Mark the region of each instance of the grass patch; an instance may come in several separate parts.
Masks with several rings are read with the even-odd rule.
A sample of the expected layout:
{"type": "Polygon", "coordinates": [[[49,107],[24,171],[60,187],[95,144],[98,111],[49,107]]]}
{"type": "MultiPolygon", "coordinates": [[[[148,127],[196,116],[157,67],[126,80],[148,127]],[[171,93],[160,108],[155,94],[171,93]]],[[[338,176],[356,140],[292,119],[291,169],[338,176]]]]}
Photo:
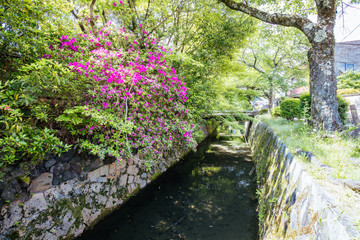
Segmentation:
{"type": "MultiPolygon", "coordinates": [[[[302,121],[291,121],[281,118],[273,118],[269,115],[261,115],[259,119],[270,126],[289,148],[292,153],[294,153],[296,148],[299,148],[303,150],[312,152],[321,162],[334,168],[333,177],[343,179],[360,180],[360,166],[356,166],[355,162],[360,160],[360,140],[356,139],[352,139],[342,135],[339,133],[331,133],[324,131],[316,131],[302,121]]],[[[316,173],[316,170],[310,172],[316,173]]],[[[303,162],[307,162],[304,159],[303,162]]]]}

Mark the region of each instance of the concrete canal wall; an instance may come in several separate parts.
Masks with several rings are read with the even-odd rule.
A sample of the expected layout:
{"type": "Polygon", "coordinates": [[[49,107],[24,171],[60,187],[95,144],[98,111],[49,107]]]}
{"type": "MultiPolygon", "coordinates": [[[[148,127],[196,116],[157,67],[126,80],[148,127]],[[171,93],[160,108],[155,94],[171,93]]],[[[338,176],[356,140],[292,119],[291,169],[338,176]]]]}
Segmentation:
{"type": "Polygon", "coordinates": [[[305,171],[298,159],[292,156],[287,146],[281,142],[279,138],[270,127],[263,123],[259,122],[251,124],[248,128],[248,142],[251,148],[256,166],[257,174],[259,202],[260,239],[331,239],[335,240],[350,239],[360,239],[359,230],[353,225],[353,221],[336,207],[336,201],[318,185],[314,179],[305,171]]]}

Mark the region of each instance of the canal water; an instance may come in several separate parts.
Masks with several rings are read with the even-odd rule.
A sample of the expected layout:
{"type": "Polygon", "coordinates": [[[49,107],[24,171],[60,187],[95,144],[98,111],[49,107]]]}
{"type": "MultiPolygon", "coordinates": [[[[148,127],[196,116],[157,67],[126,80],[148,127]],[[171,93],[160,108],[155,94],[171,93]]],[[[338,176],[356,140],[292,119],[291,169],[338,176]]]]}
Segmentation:
{"type": "Polygon", "coordinates": [[[212,240],[252,240],[257,239],[258,230],[257,211],[256,213],[257,202],[255,193],[256,189],[256,180],[254,168],[248,148],[244,147],[244,143],[233,141],[221,141],[203,142],[196,153],[191,153],[184,160],[173,167],[129,201],[93,228],[82,235],[79,240],[161,240],[178,239],[197,240],[201,239],[212,240]]]}

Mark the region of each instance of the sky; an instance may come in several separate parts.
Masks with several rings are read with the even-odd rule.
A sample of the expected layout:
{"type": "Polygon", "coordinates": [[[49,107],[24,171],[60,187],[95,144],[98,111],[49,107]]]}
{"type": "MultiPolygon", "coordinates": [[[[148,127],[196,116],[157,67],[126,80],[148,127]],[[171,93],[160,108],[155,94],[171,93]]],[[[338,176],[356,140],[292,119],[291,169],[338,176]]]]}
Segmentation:
{"type": "Polygon", "coordinates": [[[343,3],[343,12],[341,5],[338,9],[338,15],[336,20],[335,33],[336,42],[352,41],[356,40],[360,40],[360,4],[349,4],[345,3],[344,5],[343,3]],[[344,14],[341,13],[344,12],[344,14]]]}

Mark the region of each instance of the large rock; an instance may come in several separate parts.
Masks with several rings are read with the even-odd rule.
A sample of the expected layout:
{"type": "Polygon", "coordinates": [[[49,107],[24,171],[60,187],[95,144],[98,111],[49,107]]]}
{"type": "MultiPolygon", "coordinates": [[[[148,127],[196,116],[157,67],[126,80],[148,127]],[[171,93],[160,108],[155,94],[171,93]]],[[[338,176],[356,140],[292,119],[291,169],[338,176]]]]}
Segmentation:
{"type": "Polygon", "coordinates": [[[45,191],[51,187],[52,185],[53,178],[53,174],[51,173],[44,173],[32,181],[28,189],[30,192],[31,193],[37,193],[45,191]]]}
{"type": "Polygon", "coordinates": [[[48,207],[48,206],[43,193],[37,193],[33,195],[32,196],[29,200],[24,203],[24,216],[27,217],[34,217],[34,214],[37,215],[41,212],[40,211],[46,210],[48,207]]]}
{"type": "Polygon", "coordinates": [[[55,159],[51,159],[47,161],[44,163],[45,168],[49,168],[56,164],[56,160],[55,159]]]}
{"type": "Polygon", "coordinates": [[[88,173],[88,177],[87,180],[91,182],[96,182],[97,179],[101,177],[105,177],[109,172],[109,166],[107,165],[105,165],[93,171],[88,173]]]}
{"type": "Polygon", "coordinates": [[[7,182],[6,183],[4,187],[3,191],[1,195],[1,198],[5,201],[14,201],[15,199],[15,195],[20,193],[21,189],[21,187],[19,183],[18,183],[16,179],[12,179],[7,182]]]}
{"type": "Polygon", "coordinates": [[[21,206],[20,207],[19,202],[12,202],[7,210],[7,211],[4,209],[1,213],[2,216],[4,216],[3,223],[4,225],[2,226],[6,229],[10,228],[11,227],[22,219],[23,216],[22,211],[23,210],[21,206]],[[6,211],[6,213],[4,212],[6,211]]]}
{"type": "Polygon", "coordinates": [[[128,167],[127,172],[129,175],[137,175],[138,171],[139,171],[137,167],[135,166],[137,165],[132,165],[128,167]]]}
{"type": "Polygon", "coordinates": [[[126,186],[127,182],[128,175],[126,174],[125,174],[120,177],[120,181],[119,185],[123,187],[126,186]]]}

